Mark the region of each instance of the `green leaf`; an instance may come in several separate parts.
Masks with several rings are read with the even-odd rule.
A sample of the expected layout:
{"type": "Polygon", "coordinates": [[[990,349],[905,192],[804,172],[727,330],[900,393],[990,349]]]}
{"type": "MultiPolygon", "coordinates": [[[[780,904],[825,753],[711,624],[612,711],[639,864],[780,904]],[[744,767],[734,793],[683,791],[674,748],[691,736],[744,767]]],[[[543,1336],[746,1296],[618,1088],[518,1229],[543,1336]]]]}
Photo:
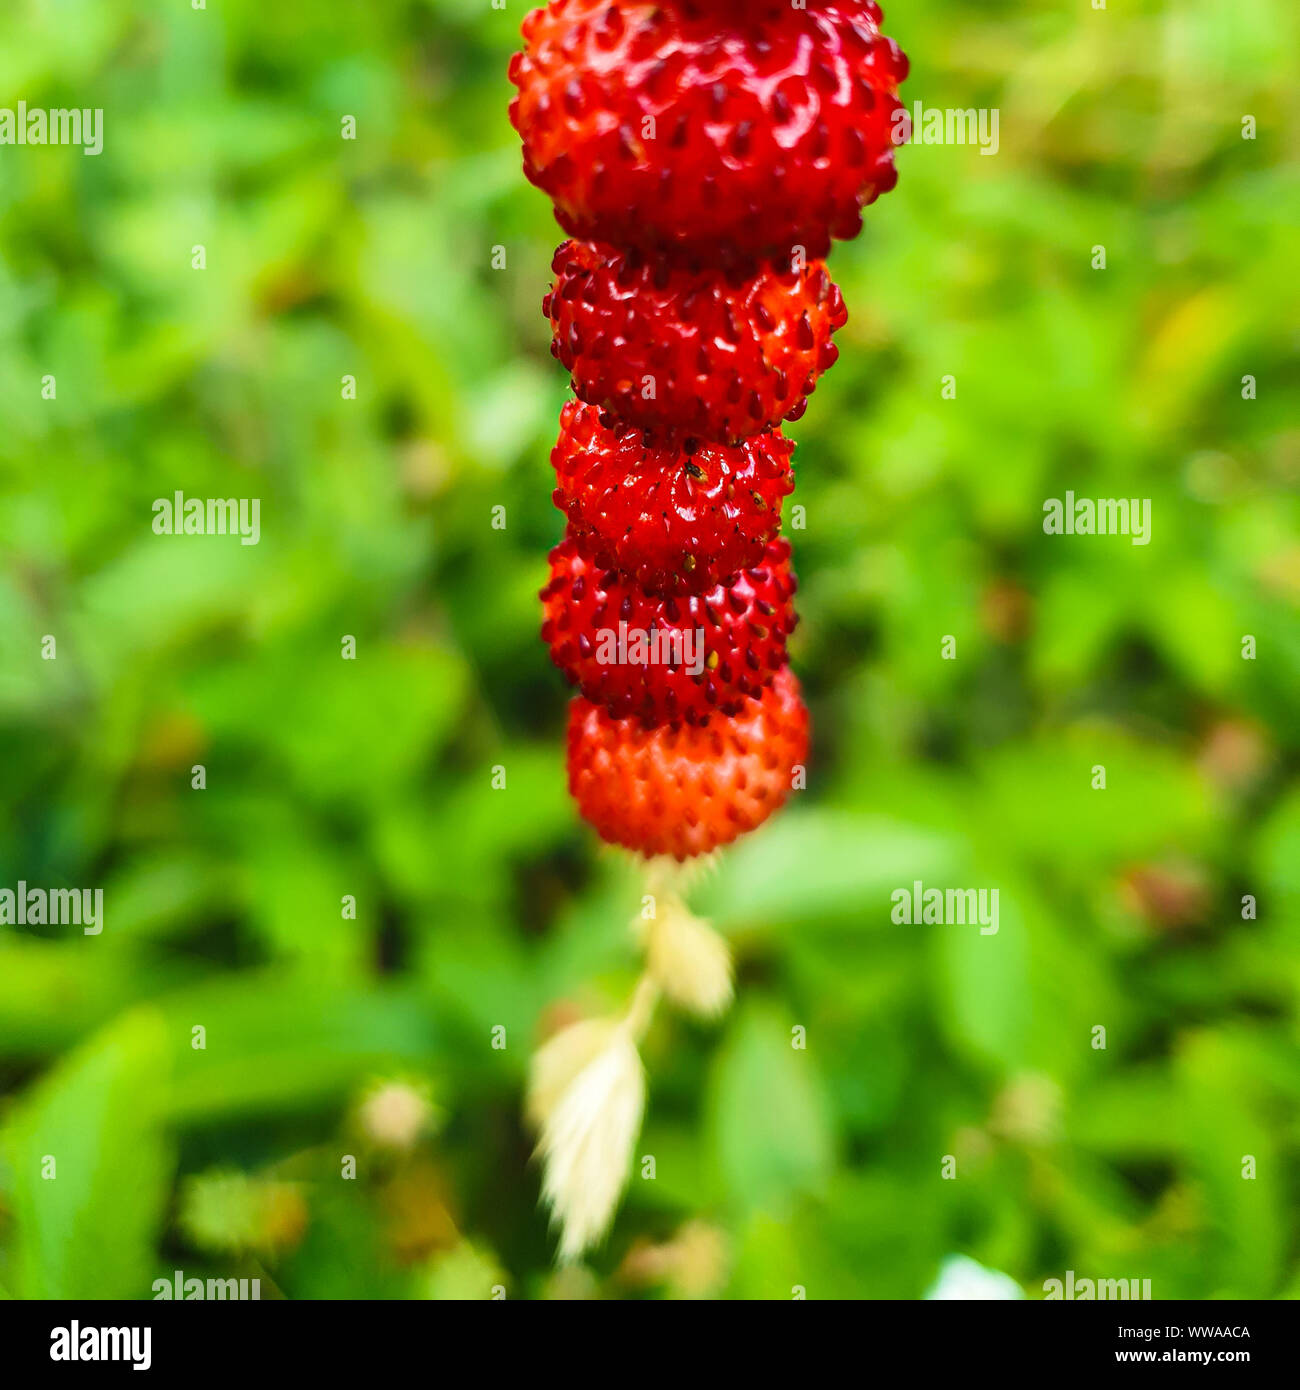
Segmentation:
{"type": "Polygon", "coordinates": [[[881,904],[876,923],[887,927],[890,890],[917,877],[935,880],[950,870],[958,851],[953,839],[882,817],[804,811],[789,807],[777,820],[731,848],[721,862],[716,877],[700,887],[698,908],[723,929],[773,921],[819,923],[825,918],[850,919],[856,928],[862,925],[864,903],[874,898],[881,904]]]}
{"type": "Polygon", "coordinates": [[[295,973],[228,978],[168,999],[166,1048],[175,1060],[167,1102],[169,1115],[183,1122],[207,1121],[257,1113],[310,1110],[332,1102],[371,1075],[395,1066],[429,1064],[436,1038],[427,1013],[410,991],[334,989],[295,973]],[[205,1048],[191,1047],[193,1027],[205,1028],[205,1048]]]}
{"type": "Polygon", "coordinates": [[[833,1166],[834,1144],[820,1081],[815,1072],[814,1038],[806,1049],[793,1047],[791,1030],[769,1006],[754,1003],[744,1009],[714,1069],[710,1087],[709,1114],[713,1158],[731,1202],[742,1211],[784,1208],[795,1195],[820,1190],[833,1166]]]}
{"type": "Polygon", "coordinates": [[[495,1257],[490,1251],[466,1241],[452,1249],[435,1257],[423,1279],[422,1296],[432,1300],[459,1301],[493,1298],[495,1286],[505,1286],[506,1279],[495,1257]]]}
{"type": "Polygon", "coordinates": [[[162,1021],[155,1012],[134,1012],[63,1062],[22,1101],[5,1134],[5,1148],[12,1167],[14,1220],[13,1285],[20,1297],[31,1299],[109,1299],[141,1296],[146,1289],[169,1188],[174,1158],[161,1126],[165,1056],[162,1021]]]}
{"type": "Polygon", "coordinates": [[[1029,976],[1029,937],[1024,912],[1004,887],[999,888],[997,932],[984,934],[980,924],[936,924],[910,929],[932,933],[937,963],[937,1014],[946,1032],[964,1053],[1009,1069],[1025,1062],[1031,994],[1029,976]]]}

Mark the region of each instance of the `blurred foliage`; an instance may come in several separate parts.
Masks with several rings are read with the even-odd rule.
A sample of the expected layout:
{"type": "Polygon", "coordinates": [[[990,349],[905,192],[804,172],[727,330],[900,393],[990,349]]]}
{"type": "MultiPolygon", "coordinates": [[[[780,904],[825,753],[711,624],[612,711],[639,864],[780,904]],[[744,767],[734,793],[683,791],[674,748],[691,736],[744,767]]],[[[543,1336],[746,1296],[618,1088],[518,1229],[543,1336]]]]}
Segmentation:
{"type": "Polygon", "coordinates": [[[0,101],[105,108],[105,151],[0,147],[0,884],[103,887],[105,931],[0,927],[0,1289],[11,1296],[146,1296],[155,1277],[260,1274],[266,1296],[549,1296],[918,1297],[957,1251],[1040,1292],[1048,1276],[1150,1277],[1157,1297],[1299,1295],[1300,905],[1300,512],[1297,11],[1283,0],[1086,2],[898,0],[886,24],[914,60],[908,101],[999,109],[1000,151],[918,145],[900,155],[901,183],[832,260],[852,316],[797,437],[802,623],[794,652],[817,728],[810,787],[780,819],[726,857],[697,896],[737,950],[741,999],[717,1030],[661,1015],[647,1042],[653,1182],[636,1177],[610,1240],[586,1269],[554,1270],[519,1108],[526,1056],[548,1026],[623,1000],[634,976],[637,877],[578,823],[564,793],[564,691],[535,635],[545,553],[561,532],[546,461],[565,387],[539,309],[558,228],[520,172],[504,72],[525,7],[517,0],[341,0],[328,6],[11,0],[0,23],[0,101]],[[175,493],[261,498],[262,543],[153,535],[151,504],[175,493]],[[1153,541],[1044,536],[1041,504],[1064,493],[1151,498],[1153,541]],[[1001,931],[893,925],[889,893],[914,882],[999,888],[1001,931]]]}

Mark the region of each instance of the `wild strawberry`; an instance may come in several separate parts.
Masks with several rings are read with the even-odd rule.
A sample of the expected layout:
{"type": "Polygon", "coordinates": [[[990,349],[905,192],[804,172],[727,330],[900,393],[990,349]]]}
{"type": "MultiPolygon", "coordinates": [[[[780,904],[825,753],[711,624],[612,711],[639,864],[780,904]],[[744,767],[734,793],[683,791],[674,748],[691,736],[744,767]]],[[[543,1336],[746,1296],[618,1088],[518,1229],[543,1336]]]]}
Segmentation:
{"type": "Polygon", "coordinates": [[[652,445],[639,429],[603,426],[595,409],[570,400],[562,410],[560,435],[552,456],[558,483],[552,498],[569,519],[571,531],[585,555],[604,568],[621,570],[650,593],[699,593],[759,561],[767,543],[779,530],[782,499],[794,489],[790,461],[794,445],[778,433],[764,433],[736,447],[701,443],[688,454],[683,447],[652,445]]]}
{"type": "Polygon", "coordinates": [[[543,307],[553,327],[552,352],[572,374],[575,394],[626,422],[666,436],[687,436],[733,443],[802,413],[820,372],[832,366],[838,354],[830,337],[848,318],[842,296],[820,261],[784,269],[764,264],[754,274],[728,275],[714,268],[674,269],[661,259],[587,242],[567,241],[557,250],[552,267],[557,280],[543,307]]]}
{"type": "Polygon", "coordinates": [[[783,803],[808,755],[808,717],[794,673],[784,666],[758,699],[748,701],[734,717],[715,714],[701,725],[667,725],[647,731],[635,721],[613,719],[604,709],[580,697],[571,702],[568,732],[568,786],[584,818],[606,839],[647,855],[674,855],[678,860],[709,852],[759,825],[783,803]]]}
{"type": "Polygon", "coordinates": [[[702,594],[667,597],[648,595],[632,580],[592,565],[569,537],[550,553],[551,580],[541,591],[545,616],[541,632],[556,665],[585,696],[619,718],[636,717],[649,726],[681,720],[697,723],[716,710],[734,712],[766,685],[787,661],[786,639],[797,623],[791,602],[797,583],[791,567],[789,543],[779,538],[769,544],[761,564],[702,594]]]}
{"type": "Polygon", "coordinates": [[[741,27],[746,23],[758,20],[769,20],[783,9],[791,6],[791,0],[679,0],[679,6],[684,16],[691,18],[698,17],[741,27]]]}
{"type": "Polygon", "coordinates": [[[616,245],[698,252],[723,265],[767,253],[824,258],[833,238],[850,238],[861,228],[860,208],[895,186],[894,148],[907,134],[896,91],[907,72],[907,58],[878,28],[879,9],[867,0],[809,0],[808,8],[763,7],[738,28],[727,30],[705,0],[630,0],[552,0],[523,21],[525,49],[511,60],[510,75],[520,93],[511,105],[511,120],[522,138],[525,175],[552,198],[560,224],[572,236],[616,245]]]}

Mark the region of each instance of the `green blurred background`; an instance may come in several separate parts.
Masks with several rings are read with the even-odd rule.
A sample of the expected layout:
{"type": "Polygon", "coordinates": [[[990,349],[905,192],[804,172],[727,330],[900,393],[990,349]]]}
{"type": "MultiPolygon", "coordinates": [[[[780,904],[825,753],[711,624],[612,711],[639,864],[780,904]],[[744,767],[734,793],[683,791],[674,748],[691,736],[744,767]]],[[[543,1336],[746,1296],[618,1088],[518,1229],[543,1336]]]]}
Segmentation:
{"type": "Polygon", "coordinates": [[[301,4],[16,0],[0,22],[0,105],[104,107],[105,152],[0,147],[0,885],[103,887],[106,930],[0,927],[0,1287],[8,1296],[142,1296],[171,1273],[259,1276],[265,1297],[521,1296],[920,1297],[956,1253],[1011,1275],[1035,1298],[1048,1277],[1150,1277],[1155,1297],[1300,1295],[1300,945],[1298,184],[1300,19],[1286,0],[983,3],[896,0],[885,25],[913,58],[907,101],[999,109],[1001,150],[919,146],[900,154],[901,183],[831,261],[851,310],[839,361],[796,426],[802,619],[793,652],[816,722],[809,790],[724,861],[695,897],[736,949],[740,1001],[717,1029],[662,1013],[646,1041],[654,1181],[635,1175],[608,1244],[583,1268],[556,1273],[519,1108],[529,1050],[560,1021],[619,1006],[635,978],[636,875],[576,820],[563,788],[564,689],[536,635],[545,552],[561,533],[547,457],[567,385],[539,310],[559,229],[520,171],[504,70],[526,8],[519,0],[301,4]],[[153,535],[151,505],[174,493],[261,498],[262,543],[153,535]],[[1001,931],[893,925],[889,893],[912,882],[1000,889],[1001,931]],[[1152,542],[1043,535],[1042,504],[1065,493],[1152,499],[1152,542]]]}

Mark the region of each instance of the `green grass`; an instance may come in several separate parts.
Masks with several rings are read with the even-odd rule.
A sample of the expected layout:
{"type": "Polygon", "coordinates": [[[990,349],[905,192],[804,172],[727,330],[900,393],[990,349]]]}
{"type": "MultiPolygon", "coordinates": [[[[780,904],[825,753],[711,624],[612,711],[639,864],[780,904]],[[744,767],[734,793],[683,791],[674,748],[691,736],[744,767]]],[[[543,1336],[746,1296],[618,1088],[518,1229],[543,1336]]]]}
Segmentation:
{"type": "Polygon", "coordinates": [[[816,724],[809,788],[783,816],[727,857],[697,896],[737,951],[740,1005],[716,1030],[662,1015],[646,1043],[651,1102],[638,1153],[655,1156],[588,1272],[555,1273],[519,1108],[527,1055],[549,1019],[617,1006],[634,980],[638,880],[576,820],[563,781],[564,689],[536,636],[545,551],[561,534],[547,458],[566,384],[539,310],[559,229],[520,171],[504,73],[525,6],[472,0],[324,5],[21,3],[0,22],[0,90],[32,105],[103,107],[104,153],[0,146],[0,886],[102,887],[104,932],[0,925],[0,1290],[14,1297],[148,1295],[154,1278],[254,1274],[288,1297],[707,1294],[737,1297],[919,1297],[952,1252],[1010,1273],[1035,1298],[1048,1277],[1150,1277],[1155,1297],[1298,1296],[1300,888],[1300,469],[1296,11],[1282,0],[989,4],[896,0],[886,25],[913,58],[907,101],[1000,111],[1000,151],[921,145],[900,153],[901,182],[831,261],[851,311],[839,359],[795,427],[801,623],[793,653],[816,724]],[[153,535],[151,506],[176,493],[261,499],[261,543],[153,535]],[[914,882],[999,889],[1000,931],[891,922],[891,893],[914,882]],[[1150,499],[1151,541],[1043,534],[1043,504],[1066,494],[1150,499]],[[404,1155],[379,1152],[361,1120],[366,1096],[390,1078],[427,1090],[433,1112],[404,1155]],[[628,1252],[669,1240],[663,1281],[628,1252]]]}

